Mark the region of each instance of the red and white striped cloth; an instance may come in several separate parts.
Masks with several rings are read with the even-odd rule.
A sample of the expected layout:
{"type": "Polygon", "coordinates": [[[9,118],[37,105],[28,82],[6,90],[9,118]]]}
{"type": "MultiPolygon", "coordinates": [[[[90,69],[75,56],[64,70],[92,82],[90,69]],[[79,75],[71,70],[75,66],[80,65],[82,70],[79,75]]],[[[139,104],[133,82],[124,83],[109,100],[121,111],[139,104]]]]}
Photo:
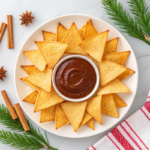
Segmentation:
{"type": "Polygon", "coordinates": [[[141,109],[137,111],[115,128],[106,135],[103,138],[93,145],[88,149],[86,150],[150,150],[150,91],[145,104],[141,109]]]}

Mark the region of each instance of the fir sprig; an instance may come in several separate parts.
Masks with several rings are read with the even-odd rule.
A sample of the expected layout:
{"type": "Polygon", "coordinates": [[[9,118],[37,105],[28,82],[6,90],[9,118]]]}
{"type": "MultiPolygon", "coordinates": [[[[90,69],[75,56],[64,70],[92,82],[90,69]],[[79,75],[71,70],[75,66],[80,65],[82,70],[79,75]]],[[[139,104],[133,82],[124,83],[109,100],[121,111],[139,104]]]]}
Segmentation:
{"type": "Polygon", "coordinates": [[[9,131],[7,131],[1,130],[0,133],[0,141],[4,144],[10,145],[11,146],[17,149],[24,150],[30,149],[31,150],[39,150],[39,149],[43,148],[43,147],[39,141],[34,137],[33,136],[29,136],[25,133],[23,134],[13,133],[9,131]]]}
{"type": "Polygon", "coordinates": [[[33,127],[33,125],[28,121],[30,120],[27,120],[30,130],[31,131],[26,132],[29,134],[34,136],[48,147],[49,147],[49,143],[46,132],[45,133],[45,139],[43,136],[40,132],[39,129],[37,131],[35,127],[33,127]]]}
{"type": "MultiPolygon", "coordinates": [[[[122,32],[126,33],[130,36],[137,38],[145,42],[150,45],[150,42],[146,40],[143,34],[146,33],[141,29],[143,29],[129,13],[125,10],[120,2],[117,2],[117,0],[102,0],[102,3],[106,12],[110,17],[109,18],[115,21],[115,24],[119,26],[122,30],[122,32]]],[[[132,0],[134,1],[136,0],[132,0]]],[[[130,5],[131,7],[131,4],[130,5]]],[[[150,21],[150,18],[149,19],[150,21]]]]}
{"type": "Polygon", "coordinates": [[[143,32],[146,36],[150,37],[150,12],[148,10],[149,8],[146,4],[144,0],[131,0],[127,3],[129,3],[130,9],[133,14],[134,14],[134,18],[135,20],[141,28],[143,32]]]}
{"type": "Polygon", "coordinates": [[[24,130],[19,120],[20,119],[13,120],[8,110],[4,105],[0,105],[0,123],[6,126],[8,126],[6,127],[13,131],[23,132],[24,130]]]}
{"type": "Polygon", "coordinates": [[[57,150],[49,145],[49,143],[46,132],[45,133],[45,138],[40,132],[38,128],[38,130],[31,124],[29,120],[27,120],[28,124],[31,130],[24,133],[24,130],[19,120],[20,119],[13,120],[8,110],[5,106],[0,104],[0,123],[4,125],[11,130],[14,131],[20,132],[21,133],[12,132],[8,131],[0,130],[0,141],[5,144],[8,144],[18,149],[23,150],[27,150],[25,149],[32,150],[38,150],[42,148],[44,148],[50,150],[57,150]]]}

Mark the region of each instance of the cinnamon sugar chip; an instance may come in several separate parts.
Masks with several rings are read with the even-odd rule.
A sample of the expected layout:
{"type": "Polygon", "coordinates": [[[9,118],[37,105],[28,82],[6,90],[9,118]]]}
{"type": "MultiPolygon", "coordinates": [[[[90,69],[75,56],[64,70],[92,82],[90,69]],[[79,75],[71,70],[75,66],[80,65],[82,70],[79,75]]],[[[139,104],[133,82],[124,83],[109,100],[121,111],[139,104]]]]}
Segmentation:
{"type": "Polygon", "coordinates": [[[58,23],[57,30],[57,37],[56,37],[58,42],[62,42],[64,38],[68,31],[61,23],[58,23]]]}
{"type": "Polygon", "coordinates": [[[131,70],[131,69],[126,67],[126,71],[124,73],[117,77],[117,79],[121,80],[121,81],[125,79],[135,73],[135,71],[131,70]]]}
{"type": "Polygon", "coordinates": [[[87,103],[86,101],[82,102],[65,102],[60,104],[64,112],[72,126],[75,132],[76,132],[80,125],[84,115],[87,103]]]}
{"type": "Polygon", "coordinates": [[[56,64],[62,56],[63,55],[65,51],[68,46],[68,44],[57,42],[53,42],[39,41],[35,41],[35,43],[40,50],[49,67],[52,68],[54,68],[56,64]]]}
{"type": "Polygon", "coordinates": [[[106,42],[108,33],[110,31],[107,31],[100,33],[93,36],[85,40],[78,45],[87,53],[99,62],[101,61],[103,55],[106,42]]]}
{"type": "Polygon", "coordinates": [[[69,123],[69,121],[64,112],[60,105],[61,104],[57,104],[56,110],[55,121],[55,128],[56,130],[61,127],[69,123]]]}
{"type": "Polygon", "coordinates": [[[65,52],[68,53],[78,54],[83,55],[87,55],[87,54],[78,44],[82,42],[83,41],[81,36],[75,24],[76,23],[72,23],[71,27],[70,28],[67,33],[62,42],[65,43],[69,44],[68,45],[68,46],[65,52]]]}
{"type": "Polygon", "coordinates": [[[98,91],[98,95],[106,94],[115,93],[130,93],[130,91],[120,80],[116,79],[114,79],[114,80],[110,82],[106,85],[102,87],[100,87],[100,89],[98,91]]]}
{"type": "Polygon", "coordinates": [[[118,50],[117,49],[119,38],[114,38],[114,39],[107,41],[106,44],[104,51],[104,54],[113,53],[114,53],[118,50]]]}
{"type": "Polygon", "coordinates": [[[87,123],[92,117],[88,112],[85,112],[83,119],[80,125],[81,126],[87,123]]]}
{"type": "Polygon", "coordinates": [[[37,98],[35,105],[34,112],[36,112],[42,110],[43,110],[50,107],[55,105],[64,101],[64,99],[59,96],[56,92],[52,86],[51,92],[47,92],[43,90],[40,91],[37,98]]]}
{"type": "Polygon", "coordinates": [[[35,91],[31,93],[23,99],[23,101],[33,104],[35,104],[37,97],[38,93],[39,92],[35,91]]]}
{"type": "Polygon", "coordinates": [[[124,65],[128,58],[130,54],[130,51],[122,51],[124,52],[112,53],[103,55],[103,60],[107,60],[117,63],[121,65],[124,65]]]}
{"type": "Polygon", "coordinates": [[[42,32],[44,41],[56,41],[57,39],[56,34],[51,32],[43,31],[42,32]]]}
{"type": "Polygon", "coordinates": [[[40,71],[33,65],[22,65],[21,68],[29,75],[30,75],[38,71],[40,71]]]}
{"type": "Polygon", "coordinates": [[[116,106],[117,107],[126,107],[127,105],[118,95],[114,93],[113,95],[116,106]]]}
{"type": "Polygon", "coordinates": [[[85,28],[83,34],[83,38],[84,40],[88,38],[97,34],[98,34],[98,33],[93,24],[91,19],[89,20],[88,20],[85,26],[85,28]]]}
{"type": "Polygon", "coordinates": [[[42,110],[41,109],[40,123],[51,121],[55,120],[55,115],[56,105],[52,106],[46,109],[42,110]]]}
{"type": "Polygon", "coordinates": [[[102,121],[101,110],[101,102],[102,96],[100,96],[102,95],[98,96],[88,99],[88,103],[86,109],[87,112],[94,118],[95,118],[98,123],[102,125],[102,121]]]}
{"type": "Polygon", "coordinates": [[[94,126],[94,119],[93,118],[89,120],[89,121],[85,124],[93,130],[95,129],[94,126]]]}
{"type": "Polygon", "coordinates": [[[108,94],[106,95],[102,95],[102,113],[106,114],[107,115],[112,116],[116,118],[120,118],[119,117],[117,110],[116,104],[114,100],[113,94],[108,94]]]}
{"type": "Polygon", "coordinates": [[[120,65],[116,63],[110,61],[104,60],[105,61],[101,61],[99,64],[100,80],[100,85],[103,86],[104,86],[114,79],[118,77],[120,75],[126,71],[126,67],[120,65]]]}
{"type": "Polygon", "coordinates": [[[84,25],[79,31],[82,38],[85,31],[85,26],[87,25],[84,25]]]}
{"type": "Polygon", "coordinates": [[[24,80],[31,83],[32,84],[48,92],[52,91],[51,90],[51,85],[52,73],[52,69],[48,68],[46,68],[45,71],[41,72],[39,71],[32,74],[25,78],[24,80]]]}
{"type": "Polygon", "coordinates": [[[30,51],[24,51],[23,53],[27,58],[28,56],[28,58],[40,71],[44,71],[46,66],[46,62],[41,52],[39,51],[41,50],[32,50],[30,51]]]}

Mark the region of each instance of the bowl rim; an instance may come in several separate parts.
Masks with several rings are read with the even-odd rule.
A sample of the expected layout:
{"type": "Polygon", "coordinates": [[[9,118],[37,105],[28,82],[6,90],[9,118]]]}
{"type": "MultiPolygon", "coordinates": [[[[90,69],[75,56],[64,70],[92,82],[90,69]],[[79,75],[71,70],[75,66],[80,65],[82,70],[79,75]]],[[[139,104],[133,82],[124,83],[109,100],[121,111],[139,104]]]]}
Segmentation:
{"type": "Polygon", "coordinates": [[[109,23],[100,18],[92,16],[93,15],[89,15],[77,13],[73,13],[71,14],[67,14],[58,16],[48,20],[49,21],[46,21],[39,26],[34,30],[31,33],[24,42],[20,48],[20,51],[19,51],[17,56],[15,68],[14,75],[14,81],[15,89],[17,96],[18,99],[20,104],[24,111],[33,122],[44,130],[52,134],[62,137],[70,138],[75,139],[85,138],[95,136],[104,132],[105,132],[111,128],[112,128],[122,120],[123,122],[123,120],[131,107],[135,98],[135,96],[137,92],[138,82],[139,76],[139,72],[138,68],[137,61],[136,57],[132,48],[128,41],[127,41],[120,31],[119,31],[113,26],[109,23]],[[130,46],[132,51],[133,51],[133,55],[135,58],[136,68],[137,80],[136,84],[137,83],[135,87],[135,93],[133,94],[133,98],[132,102],[128,106],[126,113],[121,117],[119,118],[117,122],[112,125],[111,127],[106,129],[101,132],[98,132],[91,135],[82,136],[78,137],[74,136],[75,137],[62,135],[55,133],[51,132],[48,130],[44,128],[43,127],[41,124],[39,124],[33,119],[32,118],[29,114],[25,109],[23,106],[19,97],[19,95],[17,91],[17,80],[16,76],[17,72],[17,65],[19,60],[19,56],[22,51],[21,51],[26,43],[28,39],[29,38],[30,38],[33,33],[47,23],[55,19],[66,17],[69,16],[82,16],[90,18],[95,18],[93,19],[99,20],[104,23],[107,24],[116,31],[119,32],[120,36],[122,36],[127,42],[130,46]]]}
{"type": "Polygon", "coordinates": [[[54,88],[58,95],[62,97],[63,99],[73,102],[77,102],[84,101],[88,99],[94,95],[94,94],[97,90],[99,86],[100,80],[100,76],[98,68],[94,62],[89,58],[85,56],[81,55],[74,54],[76,55],[70,55],[66,56],[60,60],[59,61],[55,66],[53,70],[52,77],[52,83],[54,88]],[[79,58],[84,60],[90,63],[94,69],[96,74],[96,81],[95,85],[93,89],[89,94],[82,98],[76,99],[70,98],[62,94],[58,89],[55,82],[55,77],[57,70],[62,63],[69,59],[71,59],[72,58],[79,58]]]}

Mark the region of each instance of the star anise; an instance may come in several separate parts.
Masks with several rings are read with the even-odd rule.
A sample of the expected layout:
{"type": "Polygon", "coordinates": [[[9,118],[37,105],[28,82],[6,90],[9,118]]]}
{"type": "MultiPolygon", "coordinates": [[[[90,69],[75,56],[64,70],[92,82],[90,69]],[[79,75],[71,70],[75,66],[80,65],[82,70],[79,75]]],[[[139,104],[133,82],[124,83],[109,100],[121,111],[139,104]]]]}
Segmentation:
{"type": "Polygon", "coordinates": [[[32,16],[31,17],[32,11],[28,13],[27,9],[25,14],[24,12],[23,15],[20,15],[21,17],[20,21],[21,20],[22,20],[21,25],[26,24],[26,28],[28,25],[28,23],[32,23],[32,19],[36,18],[32,16]]]}
{"type": "Polygon", "coordinates": [[[4,70],[3,69],[3,65],[0,69],[0,81],[1,79],[3,82],[3,77],[6,77],[5,73],[8,71],[4,70]]]}

